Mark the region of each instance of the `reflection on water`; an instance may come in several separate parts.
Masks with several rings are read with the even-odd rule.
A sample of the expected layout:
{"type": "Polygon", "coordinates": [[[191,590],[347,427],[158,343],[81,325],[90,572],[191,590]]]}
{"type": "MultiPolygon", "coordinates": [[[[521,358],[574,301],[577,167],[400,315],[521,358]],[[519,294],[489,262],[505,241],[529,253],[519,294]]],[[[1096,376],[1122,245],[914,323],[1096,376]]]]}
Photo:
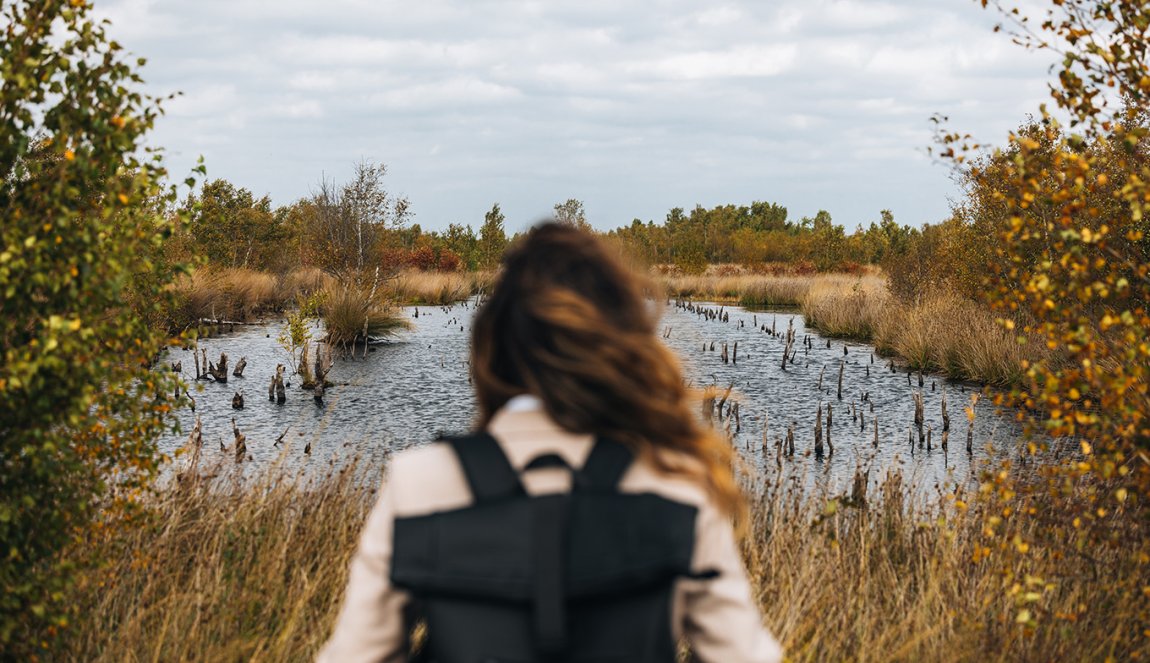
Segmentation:
{"type": "MultiPolygon", "coordinates": [[[[718,385],[721,391],[733,383],[740,410],[740,428],[730,421],[733,441],[751,466],[773,475],[776,465],[775,441],[794,425],[796,456],[782,464],[801,467],[810,475],[844,486],[859,466],[872,469],[872,480],[885,468],[898,467],[917,485],[930,486],[947,480],[965,482],[989,456],[1008,453],[1019,434],[1018,426],[984,399],[976,406],[973,453],[966,453],[967,409],[977,388],[926,375],[923,388],[925,426],[933,429],[930,451],[907,439],[914,420],[913,393],[919,390],[918,376],[891,370],[869,345],[827,340],[805,326],[801,315],[792,311],[754,312],[737,307],[723,308],[726,322],[668,305],[662,324],[666,342],[680,356],[687,379],[695,386],[718,385]],[[817,458],[811,452],[818,404],[833,407],[833,455],[817,458]],[[794,324],[796,356],[783,372],[781,366],[787,324],[794,324]],[[942,396],[947,397],[951,423],[949,450],[941,450],[942,396]],[[722,343],[738,347],[736,361],[722,362],[722,343]],[[843,371],[842,401],[838,397],[837,386],[840,363],[843,371]],[[875,419],[879,428],[879,447],[873,447],[875,419]]],[[[190,430],[197,414],[202,416],[205,460],[232,457],[219,449],[221,442],[230,448],[232,416],[246,437],[252,468],[280,459],[290,470],[324,467],[354,455],[376,464],[393,451],[428,442],[442,432],[465,432],[476,415],[476,404],[468,379],[468,342],[474,302],[448,307],[404,308],[414,327],[395,340],[334,363],[324,406],[316,406],[311,393],[300,389],[298,376],[288,375],[287,403],[278,405],[267,400],[267,389],[277,363],[291,364],[287,353],[276,340],[285,324],[279,320],[246,327],[200,342],[213,361],[225,351],[233,364],[246,355],[248,365],[243,378],[230,377],[227,384],[199,382],[196,414],[184,409],[178,414],[184,431],[190,430]],[[232,395],[239,389],[245,395],[245,409],[232,410],[232,395]],[[286,430],[284,446],[272,444],[286,430]],[[302,451],[310,440],[311,455],[302,451]]],[[[192,352],[174,349],[167,361],[182,361],[184,379],[194,378],[192,352]]],[[[171,452],[183,444],[184,435],[171,435],[161,441],[161,450],[171,452]]]]}

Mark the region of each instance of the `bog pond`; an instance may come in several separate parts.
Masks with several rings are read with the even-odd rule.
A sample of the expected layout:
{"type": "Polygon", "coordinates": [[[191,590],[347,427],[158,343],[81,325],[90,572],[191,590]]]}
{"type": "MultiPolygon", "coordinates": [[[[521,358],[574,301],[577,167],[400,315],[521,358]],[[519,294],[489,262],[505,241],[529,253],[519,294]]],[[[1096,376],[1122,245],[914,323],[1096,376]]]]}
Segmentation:
{"type": "MultiPolygon", "coordinates": [[[[723,415],[737,402],[738,417],[715,415],[715,424],[727,430],[748,465],[767,475],[781,466],[797,467],[836,485],[845,485],[859,468],[869,469],[872,479],[891,467],[916,484],[925,488],[973,481],[984,462],[1018,451],[1019,425],[984,397],[973,406],[973,425],[966,413],[979,387],[925,374],[922,379],[878,356],[870,345],[826,339],[807,327],[798,311],[751,311],[735,306],[700,303],[685,306],[666,305],[659,331],[681,360],[687,380],[695,387],[717,386],[718,398],[733,384],[723,415]],[[828,407],[834,412],[829,431],[834,454],[814,454],[814,428],[821,404],[824,430],[828,407]],[[922,393],[923,428],[930,433],[931,448],[920,447],[915,422],[915,392],[922,393]],[[779,460],[775,441],[785,440],[789,426],[794,432],[795,456],[779,460]],[[947,399],[950,423],[948,447],[942,448],[942,399],[947,399]],[[784,371],[782,363],[788,326],[794,326],[792,354],[784,371]],[[967,452],[968,429],[973,443],[967,452]],[[838,386],[841,365],[842,396],[838,386]]],[[[184,433],[163,437],[160,450],[171,453],[184,444],[198,414],[203,424],[203,461],[232,461],[232,418],[246,439],[249,469],[279,462],[289,472],[338,466],[354,456],[370,464],[382,464],[390,453],[434,440],[440,433],[465,432],[476,416],[476,402],[468,380],[469,325],[476,306],[475,300],[447,307],[407,307],[401,310],[413,326],[391,341],[334,361],[323,406],[317,405],[311,392],[300,389],[298,376],[287,375],[286,403],[270,402],[266,393],[277,364],[291,365],[290,356],[277,340],[286,325],[281,319],[240,326],[199,342],[213,361],[224,351],[233,363],[246,356],[244,377],[229,377],[227,384],[195,380],[191,350],[173,349],[162,365],[179,361],[197,410],[181,409],[178,415],[184,433]],[[237,390],[244,394],[244,409],[232,409],[232,399],[237,390]]]]}

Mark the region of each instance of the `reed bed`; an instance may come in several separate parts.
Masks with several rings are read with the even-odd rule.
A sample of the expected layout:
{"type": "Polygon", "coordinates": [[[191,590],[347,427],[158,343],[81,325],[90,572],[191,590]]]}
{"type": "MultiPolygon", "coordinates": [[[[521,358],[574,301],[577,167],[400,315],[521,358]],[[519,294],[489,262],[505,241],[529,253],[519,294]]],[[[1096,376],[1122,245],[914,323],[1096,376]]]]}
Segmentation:
{"type": "Polygon", "coordinates": [[[1099,557],[1075,554],[1074,533],[1051,537],[1049,518],[1022,518],[1003,522],[997,538],[986,535],[985,522],[1004,513],[1049,512],[1053,506],[1016,497],[1003,501],[977,495],[938,492],[933,498],[912,498],[927,493],[905,483],[895,470],[868,496],[860,492],[804,498],[782,482],[761,492],[752,509],[750,534],[744,545],[752,585],[756,588],[766,621],[785,644],[790,661],[967,661],[1144,660],[1150,653],[1150,639],[1138,632],[1142,611],[1136,591],[1144,572],[1133,556],[1119,549],[1098,550],[1099,557]],[[1045,542],[1021,553],[1008,541],[1045,542]]]}
{"type": "Polygon", "coordinates": [[[876,328],[875,343],[880,352],[897,355],[905,359],[910,367],[917,370],[941,372],[951,377],[972,378],[990,384],[1003,386],[1017,384],[1023,377],[1023,362],[1049,358],[1050,352],[1044,346],[1034,341],[1019,343],[1017,335],[1006,330],[990,311],[969,300],[950,294],[935,294],[914,305],[892,303],[888,305],[876,328]]]}
{"type": "Polygon", "coordinates": [[[421,305],[446,305],[467,299],[473,295],[487,290],[493,282],[494,272],[431,272],[407,270],[397,274],[390,287],[396,299],[404,304],[421,305]]]}
{"type": "MultiPolygon", "coordinates": [[[[872,495],[803,492],[792,481],[776,481],[756,491],[743,547],[750,579],[767,623],[794,661],[921,661],[1129,660],[1150,655],[1150,639],[1136,632],[1142,596],[1106,589],[1137,582],[1143,569],[1117,548],[1075,555],[1070,534],[1061,550],[1034,549],[1029,555],[984,556],[984,517],[976,502],[968,509],[948,495],[916,501],[906,496],[925,493],[904,485],[898,474],[891,474],[872,495]],[[1038,619],[1031,626],[1018,623],[1023,608],[1038,619]]],[[[75,615],[48,658],[61,661],[310,661],[329,634],[342,599],[350,556],[376,491],[376,472],[329,468],[313,480],[280,476],[274,467],[246,480],[183,480],[147,498],[134,521],[97,529],[75,554],[98,563],[83,574],[73,605],[75,615]]],[[[1032,541],[1029,521],[1008,520],[1000,537],[1007,542],[1014,533],[1032,541]]],[[[1042,504],[994,504],[996,510],[1042,504]]]]}
{"type": "Polygon", "coordinates": [[[293,305],[299,296],[317,292],[329,286],[333,279],[316,268],[302,268],[280,275],[243,268],[204,268],[178,280],[175,287],[179,302],[178,309],[172,312],[169,326],[175,329],[185,328],[201,320],[249,321],[261,315],[281,311],[293,305]]]}
{"type": "Polygon", "coordinates": [[[799,306],[811,285],[822,276],[773,275],[769,274],[744,274],[692,275],[665,275],[657,277],[671,297],[682,299],[700,299],[719,302],[731,302],[750,307],[784,307],[799,306]]]}
{"type": "Polygon", "coordinates": [[[870,341],[879,322],[887,312],[891,297],[882,278],[875,276],[826,275],[813,282],[801,301],[801,308],[808,325],[815,327],[824,335],[870,341]]]}

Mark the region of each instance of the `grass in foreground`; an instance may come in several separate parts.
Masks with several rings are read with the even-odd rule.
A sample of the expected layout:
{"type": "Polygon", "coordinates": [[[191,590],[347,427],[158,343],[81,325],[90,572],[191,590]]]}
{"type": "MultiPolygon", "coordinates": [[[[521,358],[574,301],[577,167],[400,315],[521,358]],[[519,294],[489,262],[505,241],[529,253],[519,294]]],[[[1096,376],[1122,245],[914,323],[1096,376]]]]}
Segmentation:
{"type": "MultiPolygon", "coordinates": [[[[744,547],[753,584],[768,624],[794,661],[974,661],[1146,659],[1150,640],[1137,632],[1142,596],[1107,589],[1141,577],[1142,570],[1115,551],[1099,550],[1077,555],[1068,537],[1063,547],[1001,557],[985,548],[984,516],[945,500],[911,505],[898,477],[893,475],[869,501],[829,494],[805,499],[785,481],[758,492],[744,547]],[[1020,623],[1023,609],[1033,622],[1020,623]]],[[[313,483],[268,472],[247,482],[184,482],[156,494],[135,524],[100,530],[81,546],[80,554],[104,564],[83,577],[75,603],[75,618],[49,659],[69,661],[309,661],[329,635],[341,601],[349,561],[377,483],[354,470],[330,470],[313,483]]],[[[1037,526],[1007,522],[1025,538],[1037,526]]]]}

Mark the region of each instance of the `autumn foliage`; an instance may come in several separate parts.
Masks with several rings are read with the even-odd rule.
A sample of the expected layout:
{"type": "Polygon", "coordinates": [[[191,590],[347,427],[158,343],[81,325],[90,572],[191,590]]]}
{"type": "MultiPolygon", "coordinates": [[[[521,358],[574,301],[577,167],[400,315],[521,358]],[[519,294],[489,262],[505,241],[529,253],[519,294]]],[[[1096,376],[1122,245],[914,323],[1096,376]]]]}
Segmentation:
{"type": "MultiPolygon", "coordinates": [[[[1035,21],[1010,4],[995,3],[1005,19],[1001,29],[1026,48],[1054,51],[1062,57],[1049,88],[1053,104],[1039,109],[1039,117],[1010,136],[1007,147],[985,156],[971,137],[956,133],[941,133],[939,154],[965,171],[969,185],[968,208],[995,240],[987,257],[989,301],[999,311],[1003,325],[1021,338],[1038,338],[1051,352],[1046,358],[1025,364],[1022,384],[1001,401],[1022,407],[1034,435],[1030,450],[1044,455],[1036,478],[1003,471],[988,476],[983,489],[1004,506],[987,520],[987,550],[1001,550],[1005,559],[1039,555],[1084,555],[1101,563],[1104,556],[1117,555],[1144,570],[1116,580],[1104,591],[1143,597],[1143,606],[1150,606],[1150,541],[1146,528],[1150,502],[1150,248],[1150,127],[1147,120],[1150,109],[1150,5],[1137,1],[1099,2],[1052,0],[1044,15],[1035,21]],[[1039,521],[1046,526],[1021,537],[1014,520],[1039,521]]],[[[1131,651],[1144,654],[1150,631],[1150,611],[1145,609],[1114,628],[1131,651]]],[[[1019,612],[1019,622],[1031,631],[1067,623],[1072,618],[1028,606],[1019,612]]],[[[1021,576],[1007,573],[1007,581],[1022,581],[1021,576]]]]}
{"type": "Polygon", "coordinates": [[[25,1],[0,4],[0,72],[0,293],[0,542],[0,659],[27,660],[68,620],[67,596],[77,563],[59,556],[61,549],[86,535],[101,510],[105,523],[138,493],[161,462],[154,443],[176,403],[175,380],[148,369],[165,340],[154,324],[170,305],[168,284],[182,269],[166,262],[161,249],[175,219],[160,213],[175,200],[157,155],[143,149],[143,139],[159,113],[157,101],[138,92],[137,66],[105,32],[105,25],[92,19],[84,2],[25,1]]]}

